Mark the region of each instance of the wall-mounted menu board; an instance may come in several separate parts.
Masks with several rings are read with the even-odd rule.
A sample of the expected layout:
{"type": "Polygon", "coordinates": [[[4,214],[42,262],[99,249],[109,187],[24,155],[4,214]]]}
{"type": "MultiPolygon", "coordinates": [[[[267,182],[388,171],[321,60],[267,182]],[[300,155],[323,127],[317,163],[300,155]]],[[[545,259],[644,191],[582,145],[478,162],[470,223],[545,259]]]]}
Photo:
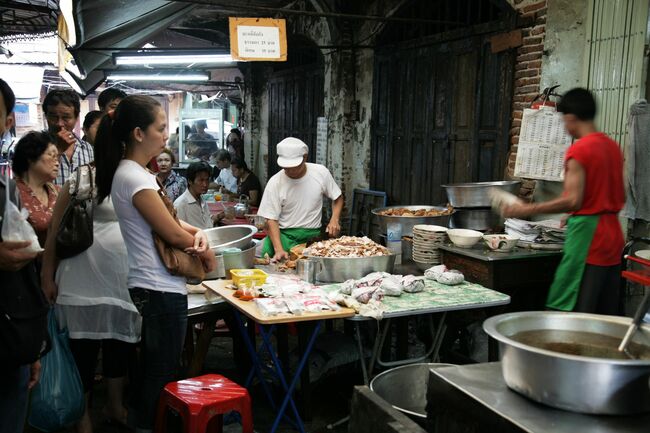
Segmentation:
{"type": "Polygon", "coordinates": [[[571,144],[572,139],[566,132],[562,115],[552,107],[543,107],[539,109],[525,109],[523,113],[514,175],[518,177],[554,181],[562,181],[564,177],[564,156],[567,149],[571,144]]]}

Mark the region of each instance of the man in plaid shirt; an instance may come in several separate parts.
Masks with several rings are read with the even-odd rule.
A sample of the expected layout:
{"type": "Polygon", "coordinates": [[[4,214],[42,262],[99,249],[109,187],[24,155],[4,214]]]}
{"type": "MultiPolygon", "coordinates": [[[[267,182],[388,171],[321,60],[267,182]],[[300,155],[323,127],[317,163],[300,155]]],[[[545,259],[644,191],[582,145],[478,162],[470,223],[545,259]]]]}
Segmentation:
{"type": "Polygon", "coordinates": [[[57,185],[62,186],[79,166],[94,162],[94,151],[90,144],[78,138],[73,131],[78,121],[80,110],[80,101],[78,95],[70,90],[51,90],[46,96],[43,102],[43,108],[50,132],[56,139],[56,144],[60,153],[59,157],[60,165],[58,176],[54,182],[57,185]]]}

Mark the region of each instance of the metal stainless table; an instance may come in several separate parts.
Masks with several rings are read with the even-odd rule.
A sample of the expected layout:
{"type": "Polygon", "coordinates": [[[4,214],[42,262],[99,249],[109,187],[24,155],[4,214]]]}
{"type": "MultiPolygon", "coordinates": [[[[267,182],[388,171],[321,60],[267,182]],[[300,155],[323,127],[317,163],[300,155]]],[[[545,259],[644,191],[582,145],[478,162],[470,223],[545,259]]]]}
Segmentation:
{"type": "Polygon", "coordinates": [[[215,295],[209,300],[202,294],[188,294],[188,321],[185,348],[187,367],[187,377],[193,377],[200,374],[209,348],[210,342],[214,336],[215,330],[215,325],[218,319],[223,318],[225,312],[230,308],[223,298],[215,295]],[[195,324],[201,324],[201,329],[194,344],[194,337],[193,330],[195,324]]]}
{"type": "Polygon", "coordinates": [[[435,427],[432,431],[439,433],[461,431],[469,433],[478,432],[497,431],[501,433],[517,432],[538,433],[575,433],[579,432],[600,433],[637,433],[650,431],[650,414],[638,416],[599,416],[585,415],[551,408],[532,401],[507,388],[502,376],[500,362],[439,368],[430,373],[428,399],[429,403],[428,412],[430,421],[435,427]]]}

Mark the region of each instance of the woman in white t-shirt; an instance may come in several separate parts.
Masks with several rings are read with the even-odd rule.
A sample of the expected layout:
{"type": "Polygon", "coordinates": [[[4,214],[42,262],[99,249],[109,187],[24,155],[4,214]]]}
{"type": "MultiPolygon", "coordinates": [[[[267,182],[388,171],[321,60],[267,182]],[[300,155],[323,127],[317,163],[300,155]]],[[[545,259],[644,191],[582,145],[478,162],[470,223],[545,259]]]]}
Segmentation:
{"type": "Polygon", "coordinates": [[[129,264],[127,284],[131,298],[142,316],[142,355],[141,384],[136,388],[139,393],[136,421],[137,431],[152,431],[157,403],[161,391],[165,384],[174,380],[179,362],[187,326],[187,294],[185,277],[171,275],[166,269],[155,248],[152,233],[156,233],[169,244],[200,257],[207,272],[215,268],[216,260],[208,245],[207,237],[201,230],[183,222],[177,224],[158,195],[159,188],[155,175],[146,169],[147,163],[164,149],[167,138],[166,114],[158,102],[147,96],[130,96],[122,100],[115,111],[103,119],[98,131],[95,147],[96,156],[98,199],[100,203],[110,195],[127,249],[129,264]]]}

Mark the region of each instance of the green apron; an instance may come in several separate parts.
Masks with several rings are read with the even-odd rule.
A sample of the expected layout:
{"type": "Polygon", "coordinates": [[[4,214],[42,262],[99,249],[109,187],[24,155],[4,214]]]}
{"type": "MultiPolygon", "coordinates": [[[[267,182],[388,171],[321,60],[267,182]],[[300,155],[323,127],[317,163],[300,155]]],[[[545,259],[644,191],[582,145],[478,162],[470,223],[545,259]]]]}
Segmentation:
{"type": "MultiPolygon", "coordinates": [[[[280,238],[284,251],[289,252],[290,249],[297,245],[305,243],[311,239],[320,236],[321,232],[320,228],[289,228],[285,229],[280,229],[280,238]]],[[[272,258],[275,254],[273,245],[269,236],[264,239],[261,255],[263,257],[267,254],[272,258]]]]}
{"type": "Polygon", "coordinates": [[[581,215],[579,216],[572,216],[568,219],[566,237],[562,259],[558,267],[546,301],[546,307],[550,309],[569,311],[573,310],[577,301],[588,253],[601,215],[581,215]]]}

